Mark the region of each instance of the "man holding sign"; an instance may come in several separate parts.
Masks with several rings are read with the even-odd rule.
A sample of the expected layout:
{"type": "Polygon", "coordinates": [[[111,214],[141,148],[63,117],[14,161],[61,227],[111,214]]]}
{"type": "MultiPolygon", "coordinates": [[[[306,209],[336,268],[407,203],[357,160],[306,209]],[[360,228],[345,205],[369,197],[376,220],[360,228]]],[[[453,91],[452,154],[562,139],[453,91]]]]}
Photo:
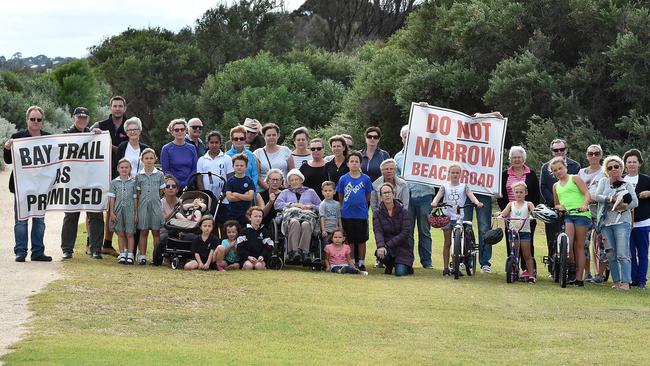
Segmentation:
{"type": "MultiPolygon", "coordinates": [[[[32,106],[27,109],[26,116],[26,121],[27,129],[19,131],[11,136],[4,144],[4,162],[11,165],[12,159],[11,149],[14,140],[22,138],[44,136],[49,134],[41,129],[44,118],[44,112],[42,108],[38,106],[32,106]]],[[[14,184],[14,175],[12,171],[9,182],[9,191],[14,194],[14,202],[15,224],[14,228],[15,244],[14,250],[16,262],[25,262],[28,249],[28,219],[20,220],[17,209],[18,201],[14,184]]],[[[45,229],[44,217],[33,217],[31,234],[32,244],[32,249],[31,260],[50,262],[52,258],[44,254],[44,243],[43,241],[45,229]]]]}

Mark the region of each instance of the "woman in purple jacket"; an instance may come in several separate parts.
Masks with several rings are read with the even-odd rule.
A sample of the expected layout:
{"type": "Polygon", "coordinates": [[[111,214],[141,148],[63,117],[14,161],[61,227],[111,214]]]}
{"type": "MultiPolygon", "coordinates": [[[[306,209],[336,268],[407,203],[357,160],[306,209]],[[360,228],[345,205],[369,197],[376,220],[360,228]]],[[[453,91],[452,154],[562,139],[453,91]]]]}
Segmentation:
{"type": "MultiPolygon", "coordinates": [[[[304,177],[299,169],[293,168],[287,175],[287,179],[289,184],[289,188],[282,191],[278,196],[274,204],[275,210],[280,210],[290,208],[297,208],[313,212],[317,212],[321,200],[313,189],[303,186],[304,177]]],[[[289,261],[294,262],[303,262],[309,250],[312,234],[318,221],[314,222],[306,220],[300,220],[296,218],[291,218],[287,224],[287,248],[289,252],[289,261]]]]}
{"type": "Polygon", "coordinates": [[[189,183],[190,176],[196,172],[198,158],[196,148],[192,144],[185,142],[185,137],[187,129],[187,122],[183,119],[173,119],[168,126],[168,130],[175,139],[162,147],[160,160],[163,172],[174,176],[179,182],[179,188],[178,195],[180,196],[183,190],[189,183]]]}
{"type": "Polygon", "coordinates": [[[376,254],[378,258],[385,266],[385,274],[391,274],[394,266],[396,276],[402,276],[413,274],[413,266],[414,256],[413,249],[409,242],[409,236],[410,220],[408,212],[402,205],[400,201],[395,199],[395,194],[394,187],[389,183],[383,183],[379,189],[381,200],[379,208],[373,215],[373,227],[377,248],[376,254]]]}

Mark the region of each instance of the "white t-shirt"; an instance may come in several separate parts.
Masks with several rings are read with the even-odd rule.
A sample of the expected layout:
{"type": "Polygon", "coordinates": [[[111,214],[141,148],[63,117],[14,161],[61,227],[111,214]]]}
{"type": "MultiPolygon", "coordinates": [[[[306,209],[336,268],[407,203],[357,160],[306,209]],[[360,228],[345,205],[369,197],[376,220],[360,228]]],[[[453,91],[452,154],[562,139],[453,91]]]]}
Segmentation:
{"type": "Polygon", "coordinates": [[[270,153],[262,148],[256,149],[253,153],[260,163],[260,176],[262,180],[266,179],[269,170],[274,168],[282,170],[285,179],[288,172],[288,159],[292,156],[291,151],[287,146],[278,145],[278,150],[272,153],[270,153]]]}
{"type": "Polygon", "coordinates": [[[304,164],[306,164],[310,159],[311,161],[312,157],[311,153],[304,155],[299,155],[292,153],[291,155],[293,159],[295,168],[298,169],[304,164]]]}
{"type": "MultiPolygon", "coordinates": [[[[468,187],[464,184],[460,184],[456,186],[451,186],[448,182],[443,186],[444,192],[444,202],[454,207],[445,207],[443,211],[450,219],[452,222],[457,220],[458,216],[456,213],[456,207],[465,205],[467,199],[467,195],[468,187]]],[[[461,220],[464,215],[464,210],[461,208],[460,213],[461,220]]]]}
{"type": "Polygon", "coordinates": [[[127,144],[124,157],[125,158],[130,161],[132,167],[130,177],[133,178],[144,168],[141,162],[140,157],[140,148],[134,149],[128,142],[127,144]]]}
{"type": "MultiPolygon", "coordinates": [[[[203,181],[204,189],[212,191],[218,199],[228,178],[227,175],[234,172],[231,158],[220,151],[218,155],[213,159],[208,151],[205,155],[201,156],[198,160],[197,165],[197,173],[211,172],[224,178],[224,180],[217,177],[212,176],[212,183],[210,183],[210,176],[206,174],[202,175],[203,181]]],[[[227,199],[224,197],[223,202],[224,204],[228,203],[227,199]]]]}

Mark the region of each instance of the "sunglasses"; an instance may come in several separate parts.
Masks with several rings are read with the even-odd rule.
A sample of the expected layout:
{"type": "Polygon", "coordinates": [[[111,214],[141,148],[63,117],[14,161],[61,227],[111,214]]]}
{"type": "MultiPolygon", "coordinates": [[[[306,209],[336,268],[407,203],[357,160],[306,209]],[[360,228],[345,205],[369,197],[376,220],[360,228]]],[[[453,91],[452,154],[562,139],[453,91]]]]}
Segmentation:
{"type": "Polygon", "coordinates": [[[203,128],[203,126],[189,126],[194,130],[202,130],[203,128]]]}
{"type": "Polygon", "coordinates": [[[612,166],[608,166],[607,169],[608,171],[612,171],[610,170],[616,169],[616,170],[620,169],[620,166],[618,165],[610,165],[612,166]]]}
{"type": "Polygon", "coordinates": [[[173,184],[169,184],[164,187],[168,189],[173,189],[177,188],[177,185],[173,184]]]}
{"type": "Polygon", "coordinates": [[[556,153],[559,152],[563,152],[567,149],[565,148],[554,148],[556,149],[551,149],[552,151],[556,153]]]}
{"type": "Polygon", "coordinates": [[[587,154],[589,157],[600,156],[601,156],[601,153],[599,152],[587,152],[587,154]]]}
{"type": "Polygon", "coordinates": [[[41,118],[32,118],[34,117],[28,119],[32,122],[42,122],[43,119],[41,118]]]}
{"type": "Polygon", "coordinates": [[[324,148],[322,147],[311,147],[310,150],[313,151],[320,151],[324,148]]]}
{"type": "Polygon", "coordinates": [[[366,138],[371,139],[379,140],[380,138],[380,136],[378,135],[366,135],[366,138]]]}
{"type": "Polygon", "coordinates": [[[181,132],[185,131],[185,128],[174,128],[173,131],[176,132],[181,132]]]}
{"type": "Polygon", "coordinates": [[[234,137],[233,136],[232,141],[245,141],[245,138],[243,137],[234,137]]]}

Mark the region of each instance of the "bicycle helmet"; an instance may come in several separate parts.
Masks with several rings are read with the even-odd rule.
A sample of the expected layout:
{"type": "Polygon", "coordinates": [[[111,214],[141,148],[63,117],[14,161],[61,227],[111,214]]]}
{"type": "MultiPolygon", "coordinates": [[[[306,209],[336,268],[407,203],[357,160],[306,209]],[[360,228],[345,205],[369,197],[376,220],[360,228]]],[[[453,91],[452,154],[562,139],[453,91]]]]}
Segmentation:
{"type": "Polygon", "coordinates": [[[503,238],[504,234],[503,229],[498,227],[498,228],[493,229],[489,230],[484,234],[483,239],[486,244],[490,245],[494,245],[500,242],[503,238]]]}
{"type": "Polygon", "coordinates": [[[558,219],[558,215],[555,211],[543,204],[538,204],[535,208],[533,212],[534,217],[542,221],[547,224],[554,223],[558,219]]]}
{"type": "Polygon", "coordinates": [[[440,208],[435,208],[431,213],[427,215],[427,219],[430,225],[435,228],[441,228],[449,224],[450,220],[442,211],[440,208]]]}

